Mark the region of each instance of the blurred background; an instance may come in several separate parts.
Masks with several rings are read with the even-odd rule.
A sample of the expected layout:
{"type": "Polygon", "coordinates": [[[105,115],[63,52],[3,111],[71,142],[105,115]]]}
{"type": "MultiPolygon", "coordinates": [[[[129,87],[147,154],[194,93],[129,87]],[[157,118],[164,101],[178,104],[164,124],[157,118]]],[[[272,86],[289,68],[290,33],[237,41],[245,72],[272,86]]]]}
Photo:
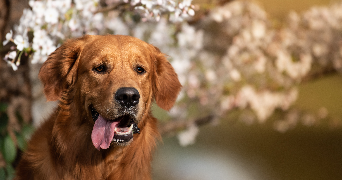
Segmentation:
{"type": "MultiPolygon", "coordinates": [[[[60,25],[67,24],[68,28],[60,30],[66,37],[54,38],[54,31],[48,32],[50,26],[45,24],[44,28],[53,42],[54,50],[64,39],[84,34],[104,34],[108,33],[133,35],[155,45],[168,55],[184,87],[176,105],[170,112],[163,111],[155,105],[152,110],[155,115],[160,121],[160,130],[164,138],[158,144],[152,165],[153,169],[152,178],[158,180],[222,180],[342,180],[342,40],[342,5],[341,1],[319,0],[268,0],[246,1],[206,0],[193,0],[191,6],[181,9],[188,14],[182,20],[173,21],[167,12],[155,13],[151,20],[139,13],[135,14],[123,8],[109,9],[119,1],[96,1],[103,15],[89,25],[85,22],[71,23],[74,18],[88,18],[84,13],[85,6],[77,9],[77,1],[69,1],[77,10],[61,12],[63,18],[59,17],[60,25]],[[96,21],[105,22],[102,26],[96,21]]],[[[23,14],[23,10],[30,7],[33,12],[36,4],[18,0],[0,0],[0,40],[10,42],[0,47],[1,60],[0,69],[0,179],[11,179],[20,154],[25,148],[25,143],[34,129],[56,106],[55,102],[46,103],[42,91],[42,87],[37,78],[38,71],[48,54],[44,54],[42,46],[35,50],[33,33],[39,31],[26,24],[29,45],[20,50],[15,40],[22,30],[18,25],[30,20],[27,12],[23,14]],[[13,38],[6,36],[13,29],[13,38]],[[10,59],[9,52],[18,52],[10,59]]],[[[54,24],[45,18],[46,23],[55,28],[54,24]]],[[[145,11],[149,11],[147,5],[145,11]]]]}
{"type": "MultiPolygon", "coordinates": [[[[299,85],[299,94],[294,106],[313,113],[319,112],[324,106],[336,120],[331,124],[324,121],[309,127],[300,123],[293,128],[283,133],[275,130],[271,120],[262,124],[255,123],[247,124],[237,120],[238,118],[234,113],[225,116],[226,120],[217,125],[206,125],[201,128],[195,144],[185,147],[179,145],[177,137],[163,137],[163,143],[159,144],[153,165],[153,170],[154,179],[169,180],[173,179],[196,180],[222,179],[227,180],[321,180],[325,179],[338,180],[342,178],[342,130],[339,124],[342,116],[342,79],[340,74],[331,74],[299,85]]],[[[315,6],[328,6],[337,1],[323,0],[289,0],[285,1],[279,0],[260,0],[254,1],[264,9],[275,26],[282,27],[291,11],[302,13],[315,6]]]]}

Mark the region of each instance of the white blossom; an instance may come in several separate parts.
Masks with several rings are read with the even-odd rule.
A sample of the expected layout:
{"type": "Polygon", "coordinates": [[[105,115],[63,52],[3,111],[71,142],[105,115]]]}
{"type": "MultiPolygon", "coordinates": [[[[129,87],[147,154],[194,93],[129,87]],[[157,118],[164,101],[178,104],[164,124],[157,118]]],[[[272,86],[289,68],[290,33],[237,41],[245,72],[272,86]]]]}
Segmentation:
{"type": "Polygon", "coordinates": [[[190,74],[188,77],[188,81],[190,86],[194,88],[198,88],[200,84],[199,80],[197,76],[193,74],[190,74]]]}
{"type": "Polygon", "coordinates": [[[267,58],[265,56],[261,56],[257,58],[255,63],[254,66],[254,67],[258,73],[264,73],[266,69],[267,58]]]}
{"type": "Polygon", "coordinates": [[[253,21],[252,24],[252,33],[254,38],[259,39],[264,37],[266,32],[266,27],[265,23],[259,20],[255,20],[257,21],[253,21]]]}
{"type": "Polygon", "coordinates": [[[12,51],[8,53],[7,53],[4,58],[4,59],[7,63],[7,64],[11,66],[14,71],[16,71],[18,69],[18,65],[14,62],[15,57],[16,59],[17,53],[16,51],[12,51]]]}
{"type": "Polygon", "coordinates": [[[16,55],[17,57],[17,52],[16,51],[12,51],[8,53],[5,57],[5,59],[11,59],[11,60],[15,59],[16,55]]]}
{"type": "MultiPolygon", "coordinates": [[[[173,61],[171,63],[177,73],[177,74],[181,75],[185,75],[189,69],[191,64],[190,63],[189,61],[185,61],[184,63],[183,59],[180,59],[175,56],[173,56],[173,61]]],[[[184,85],[185,81],[184,81],[180,81],[183,82],[184,85]]]]}
{"type": "Polygon", "coordinates": [[[11,29],[10,32],[6,34],[6,35],[5,39],[7,40],[3,41],[3,45],[5,45],[10,41],[12,40],[13,32],[11,29]]]}
{"type": "MultiPolygon", "coordinates": [[[[128,35],[129,33],[129,29],[126,24],[122,21],[123,20],[117,17],[113,18],[112,18],[106,23],[108,24],[108,28],[112,30],[115,34],[124,35],[128,35]]],[[[142,32],[144,31],[139,31],[142,32]]]]}
{"type": "Polygon", "coordinates": [[[241,75],[239,71],[235,69],[232,69],[229,73],[230,77],[235,81],[240,81],[241,79],[241,75]]]}
{"type": "Polygon", "coordinates": [[[33,12],[34,15],[35,13],[35,16],[41,18],[39,17],[44,17],[45,12],[46,8],[46,7],[43,1],[40,1],[30,0],[29,3],[30,6],[34,8],[32,8],[32,12],[31,11],[27,10],[28,13],[32,13],[33,12]]]}
{"type": "Polygon", "coordinates": [[[194,124],[192,124],[188,129],[178,134],[178,136],[179,142],[181,146],[187,146],[195,143],[196,137],[199,131],[198,127],[194,124]]]}
{"type": "MultiPolygon", "coordinates": [[[[134,6],[140,2],[140,0],[131,0],[131,5],[134,6]]],[[[124,0],[125,3],[128,3],[128,0],[124,0]]]]}
{"type": "Polygon", "coordinates": [[[51,39],[47,38],[44,40],[44,44],[46,45],[42,46],[41,54],[44,55],[48,55],[52,53],[52,52],[56,50],[57,47],[55,46],[53,41],[51,39]]]}
{"type": "Polygon", "coordinates": [[[14,71],[16,71],[18,68],[18,66],[14,63],[11,61],[7,61],[7,63],[11,66],[14,71]]]}
{"type": "Polygon", "coordinates": [[[149,42],[157,47],[159,47],[163,52],[163,47],[168,46],[174,43],[174,41],[172,37],[170,36],[172,33],[171,29],[167,26],[167,22],[166,19],[161,19],[156,26],[153,32],[152,34],[151,32],[151,37],[149,38],[149,42]],[[159,40],[163,39],[162,40],[162,41],[159,40]]]}
{"type": "Polygon", "coordinates": [[[232,13],[228,10],[221,8],[219,8],[215,11],[214,11],[210,14],[212,19],[215,21],[220,23],[221,22],[225,19],[229,19],[232,15],[232,13]]]}
{"type": "Polygon", "coordinates": [[[192,0],[183,0],[183,1],[179,3],[179,6],[182,8],[191,6],[192,0]]]}
{"type": "Polygon", "coordinates": [[[157,5],[157,1],[155,0],[141,0],[140,2],[146,6],[148,10],[149,9],[153,9],[151,8],[155,5],[157,5]]]}
{"type": "Polygon", "coordinates": [[[70,8],[71,6],[72,0],[58,0],[54,1],[48,1],[51,2],[53,7],[57,7],[55,8],[58,9],[61,13],[62,14],[66,13],[70,8]]]}
{"type": "Polygon", "coordinates": [[[99,14],[95,14],[92,18],[92,19],[94,23],[94,27],[99,30],[104,29],[104,25],[103,20],[104,22],[104,18],[103,14],[97,13],[99,14]]]}
{"type": "Polygon", "coordinates": [[[34,32],[33,43],[32,47],[37,50],[38,49],[39,49],[46,44],[43,43],[45,43],[45,39],[49,37],[47,37],[47,32],[45,30],[39,29],[35,31],[34,32]]]}
{"type": "Polygon", "coordinates": [[[17,48],[20,52],[21,51],[25,48],[29,47],[28,37],[26,36],[16,35],[15,40],[14,38],[14,42],[17,46],[17,48]]]}
{"type": "Polygon", "coordinates": [[[44,62],[45,57],[46,58],[48,57],[46,57],[41,54],[41,50],[39,49],[38,48],[34,54],[33,54],[31,62],[32,64],[36,64],[40,62],[44,62]]]}
{"type": "Polygon", "coordinates": [[[225,96],[221,98],[220,108],[224,111],[226,111],[232,109],[235,105],[235,98],[232,96],[225,96]]]}
{"type": "Polygon", "coordinates": [[[217,77],[214,71],[210,69],[208,70],[207,71],[205,75],[207,80],[210,81],[214,81],[218,78],[217,77]]]}
{"type": "Polygon", "coordinates": [[[179,46],[183,47],[188,46],[192,46],[196,49],[201,49],[203,44],[203,31],[200,30],[196,31],[197,30],[193,27],[187,24],[183,24],[181,32],[177,34],[177,38],[178,40],[179,46]]]}
{"type": "Polygon", "coordinates": [[[77,17],[73,16],[73,18],[71,18],[68,24],[69,27],[71,31],[74,31],[81,26],[79,19],[77,17]]]}
{"type": "Polygon", "coordinates": [[[59,14],[57,10],[54,8],[49,8],[45,11],[44,16],[45,18],[45,22],[53,24],[56,24],[58,21],[59,14]]]}

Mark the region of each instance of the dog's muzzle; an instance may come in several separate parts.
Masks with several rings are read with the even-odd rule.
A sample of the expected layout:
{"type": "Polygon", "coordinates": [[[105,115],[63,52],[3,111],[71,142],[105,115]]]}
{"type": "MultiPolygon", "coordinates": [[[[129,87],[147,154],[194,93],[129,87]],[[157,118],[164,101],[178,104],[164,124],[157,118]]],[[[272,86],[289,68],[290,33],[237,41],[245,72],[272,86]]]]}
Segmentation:
{"type": "Polygon", "coordinates": [[[118,109],[119,113],[116,117],[112,119],[108,119],[101,116],[95,108],[91,104],[90,109],[92,118],[95,122],[91,136],[93,144],[98,150],[103,149],[107,149],[112,142],[121,145],[128,145],[133,139],[133,133],[140,133],[140,130],[137,125],[136,115],[137,111],[137,107],[136,107],[139,102],[140,96],[139,92],[134,88],[128,87],[124,87],[117,90],[115,94],[115,100],[119,105],[118,109]]]}

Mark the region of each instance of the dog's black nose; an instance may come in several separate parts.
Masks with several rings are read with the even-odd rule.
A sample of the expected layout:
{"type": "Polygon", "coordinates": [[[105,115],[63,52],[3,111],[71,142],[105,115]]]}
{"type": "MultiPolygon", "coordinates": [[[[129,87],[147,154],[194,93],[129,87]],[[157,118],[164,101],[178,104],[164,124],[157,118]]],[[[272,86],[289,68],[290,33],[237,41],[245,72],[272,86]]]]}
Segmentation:
{"type": "Polygon", "coordinates": [[[129,108],[138,104],[139,103],[140,95],[137,89],[130,87],[124,87],[119,89],[118,89],[116,93],[115,92],[115,97],[116,101],[120,103],[120,105],[125,107],[129,108]]]}

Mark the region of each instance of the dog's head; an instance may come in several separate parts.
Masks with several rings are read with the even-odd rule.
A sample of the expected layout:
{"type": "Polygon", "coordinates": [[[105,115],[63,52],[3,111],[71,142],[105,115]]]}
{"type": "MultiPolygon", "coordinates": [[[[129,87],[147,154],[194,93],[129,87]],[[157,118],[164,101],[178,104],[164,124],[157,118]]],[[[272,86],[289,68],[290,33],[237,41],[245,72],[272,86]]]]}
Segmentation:
{"type": "Polygon", "coordinates": [[[92,36],[88,35],[81,38],[68,41],[51,54],[40,70],[39,76],[44,85],[44,91],[48,100],[52,101],[59,100],[63,104],[74,107],[72,112],[86,115],[74,120],[80,123],[89,123],[90,120],[93,125],[91,136],[94,146],[98,149],[107,149],[112,142],[121,145],[128,145],[133,139],[133,133],[139,130],[137,124],[141,123],[149,113],[151,101],[155,98],[156,104],[167,111],[173,106],[181,87],[176,74],[170,63],[166,60],[165,55],[160,52],[157,48],[138,39],[128,36],[116,36],[112,35],[102,36],[92,36]]]}

